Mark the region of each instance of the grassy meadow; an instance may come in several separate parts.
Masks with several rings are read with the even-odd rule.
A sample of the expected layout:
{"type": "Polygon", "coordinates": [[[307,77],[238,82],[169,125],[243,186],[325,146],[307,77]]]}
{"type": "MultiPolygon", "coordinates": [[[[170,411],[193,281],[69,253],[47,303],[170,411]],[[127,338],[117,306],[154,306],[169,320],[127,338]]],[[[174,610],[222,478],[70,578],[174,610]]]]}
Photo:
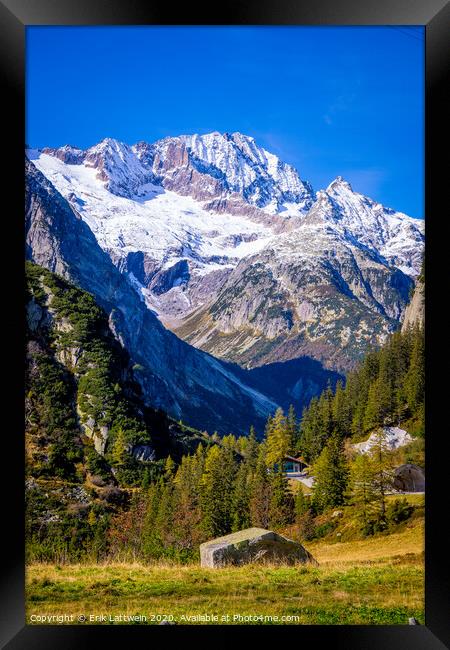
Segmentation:
{"type": "Polygon", "coordinates": [[[74,624],[110,624],[133,623],[123,617],[136,617],[135,624],[158,624],[164,616],[181,624],[406,624],[413,615],[423,625],[424,618],[423,519],[415,519],[388,535],[379,535],[364,539],[336,542],[334,537],[304,544],[319,562],[319,566],[305,565],[296,567],[260,565],[205,570],[197,565],[176,565],[165,562],[146,566],[130,563],[116,563],[97,565],[68,565],[32,564],[27,569],[27,623],[57,622],[32,618],[41,615],[68,616],[63,622],[74,624]],[[90,620],[90,616],[105,617],[90,620]]]}

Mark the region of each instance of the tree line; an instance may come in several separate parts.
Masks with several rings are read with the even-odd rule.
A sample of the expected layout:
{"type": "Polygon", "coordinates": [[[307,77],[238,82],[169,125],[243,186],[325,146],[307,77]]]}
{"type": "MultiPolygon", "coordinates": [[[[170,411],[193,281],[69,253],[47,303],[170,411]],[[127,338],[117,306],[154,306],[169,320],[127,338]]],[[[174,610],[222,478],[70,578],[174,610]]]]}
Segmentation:
{"type": "Polygon", "coordinates": [[[404,332],[399,331],[392,334],[382,348],[368,353],[358,368],[348,374],[345,386],[339,381],[334,392],[329,388],[318,397],[314,397],[303,412],[297,445],[308,460],[315,462],[330,436],[361,438],[378,427],[386,426],[396,426],[403,422],[408,422],[408,430],[420,436],[424,436],[424,390],[425,384],[424,347],[424,329],[418,325],[409,328],[404,332]]]}
{"type": "Polygon", "coordinates": [[[295,521],[295,500],[282,469],[283,456],[291,449],[297,420],[292,408],[287,417],[279,408],[274,416],[268,419],[264,442],[258,442],[253,428],[248,437],[225,436],[210,448],[200,444],[194,454],[184,456],[177,467],[170,457],[166,461],[163,475],[145,485],[135,496],[129,510],[118,514],[110,530],[111,553],[143,558],[173,557],[179,559],[188,559],[197,553],[199,544],[207,540],[250,527],[281,529],[295,521]]]}

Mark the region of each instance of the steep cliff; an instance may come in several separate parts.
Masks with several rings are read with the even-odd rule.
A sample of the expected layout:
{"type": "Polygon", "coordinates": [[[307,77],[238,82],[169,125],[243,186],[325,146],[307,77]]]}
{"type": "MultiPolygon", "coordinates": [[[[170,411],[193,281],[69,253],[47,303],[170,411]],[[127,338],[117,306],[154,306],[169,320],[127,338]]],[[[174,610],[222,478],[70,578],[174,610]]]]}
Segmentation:
{"type": "Polygon", "coordinates": [[[151,310],[147,307],[126,276],[120,273],[107,254],[100,247],[90,229],[75,210],[28,159],[26,165],[26,211],[27,257],[39,265],[58,273],[94,295],[97,302],[108,314],[110,328],[139,368],[135,373],[137,381],[141,384],[144,398],[148,406],[163,409],[177,419],[181,418],[193,426],[203,429],[222,432],[234,431],[246,433],[252,423],[261,430],[267,417],[276,407],[275,403],[254,389],[247,386],[233,374],[232,369],[207,354],[190,346],[165,329],[151,310]]]}

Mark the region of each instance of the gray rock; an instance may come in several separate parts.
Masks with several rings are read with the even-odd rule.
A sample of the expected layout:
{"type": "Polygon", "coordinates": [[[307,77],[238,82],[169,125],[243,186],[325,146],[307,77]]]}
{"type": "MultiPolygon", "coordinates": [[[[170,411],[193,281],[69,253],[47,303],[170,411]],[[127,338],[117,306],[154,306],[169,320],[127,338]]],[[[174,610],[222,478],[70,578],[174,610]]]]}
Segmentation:
{"type": "Polygon", "coordinates": [[[38,327],[41,321],[43,311],[37,302],[33,298],[27,305],[27,320],[30,330],[35,331],[38,327]]]}
{"type": "Polygon", "coordinates": [[[341,518],[343,515],[344,514],[342,510],[335,510],[332,514],[332,518],[341,518]]]}
{"type": "Polygon", "coordinates": [[[394,488],[399,491],[404,492],[425,492],[425,475],[423,469],[416,465],[412,464],[405,464],[396,468],[394,472],[394,488]]]}
{"type": "Polygon", "coordinates": [[[154,449],[148,445],[136,445],[133,449],[132,454],[136,460],[146,462],[155,460],[156,456],[154,449]]]}
{"type": "Polygon", "coordinates": [[[282,564],[311,563],[318,565],[316,561],[302,545],[272,531],[254,527],[211,540],[200,545],[201,567],[217,568],[228,565],[238,565],[256,562],[273,562],[282,564]]]}
{"type": "Polygon", "coordinates": [[[402,328],[402,332],[404,332],[411,326],[418,324],[423,326],[425,319],[425,288],[424,283],[418,280],[410,303],[407,307],[405,313],[402,328]]]}
{"type": "Polygon", "coordinates": [[[96,450],[100,455],[104,455],[108,438],[109,430],[107,426],[101,426],[97,435],[97,433],[93,435],[94,445],[96,450]]]}

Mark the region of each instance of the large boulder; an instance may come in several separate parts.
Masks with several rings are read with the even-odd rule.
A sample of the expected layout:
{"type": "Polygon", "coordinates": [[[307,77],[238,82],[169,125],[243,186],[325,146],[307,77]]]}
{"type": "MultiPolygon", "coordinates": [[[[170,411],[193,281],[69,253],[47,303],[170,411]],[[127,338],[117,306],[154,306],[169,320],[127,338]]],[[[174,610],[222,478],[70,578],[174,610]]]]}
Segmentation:
{"type": "Polygon", "coordinates": [[[408,492],[425,492],[425,475],[422,468],[413,464],[404,464],[395,469],[394,476],[394,488],[399,491],[408,492]]]}
{"type": "Polygon", "coordinates": [[[230,565],[238,565],[256,562],[265,562],[285,564],[309,563],[318,564],[312,556],[302,545],[272,531],[254,527],[208,541],[200,545],[201,566],[215,568],[230,565]]]}

